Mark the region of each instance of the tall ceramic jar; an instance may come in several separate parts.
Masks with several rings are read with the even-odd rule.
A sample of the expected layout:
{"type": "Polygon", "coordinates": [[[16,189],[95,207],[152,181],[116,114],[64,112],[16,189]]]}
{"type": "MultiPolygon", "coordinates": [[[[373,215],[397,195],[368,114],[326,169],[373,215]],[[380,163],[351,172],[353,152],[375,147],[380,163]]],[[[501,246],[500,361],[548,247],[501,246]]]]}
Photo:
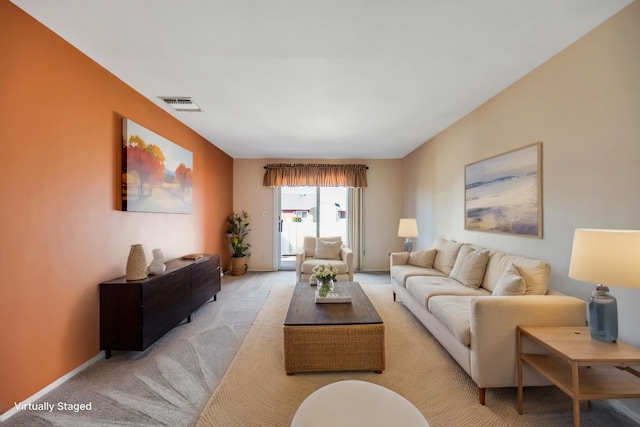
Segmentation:
{"type": "Polygon", "coordinates": [[[147,264],[143,246],[142,244],[135,244],[131,246],[131,247],[126,267],[126,280],[140,280],[146,278],[148,274],[147,264]]]}

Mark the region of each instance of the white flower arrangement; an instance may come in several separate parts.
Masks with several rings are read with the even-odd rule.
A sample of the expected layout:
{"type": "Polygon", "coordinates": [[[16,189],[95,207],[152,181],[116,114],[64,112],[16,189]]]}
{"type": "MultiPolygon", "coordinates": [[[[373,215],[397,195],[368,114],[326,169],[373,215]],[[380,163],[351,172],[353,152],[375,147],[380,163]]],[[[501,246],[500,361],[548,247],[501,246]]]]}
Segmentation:
{"type": "Polygon", "coordinates": [[[336,267],[330,264],[321,264],[314,267],[312,271],[315,278],[320,282],[325,282],[329,280],[334,280],[338,273],[338,271],[336,267]]]}

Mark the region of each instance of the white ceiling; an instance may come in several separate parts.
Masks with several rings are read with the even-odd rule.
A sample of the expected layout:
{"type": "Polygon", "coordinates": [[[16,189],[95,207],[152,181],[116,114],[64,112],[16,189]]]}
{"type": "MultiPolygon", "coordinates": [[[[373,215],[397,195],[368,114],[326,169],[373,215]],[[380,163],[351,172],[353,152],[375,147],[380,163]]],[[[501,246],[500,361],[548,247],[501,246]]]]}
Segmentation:
{"type": "Polygon", "coordinates": [[[12,0],[15,4],[153,102],[234,158],[401,158],[535,68],[631,2],[625,0],[178,0],[12,0]],[[175,112],[159,100],[158,96],[190,96],[205,111],[198,113],[175,112]]]}

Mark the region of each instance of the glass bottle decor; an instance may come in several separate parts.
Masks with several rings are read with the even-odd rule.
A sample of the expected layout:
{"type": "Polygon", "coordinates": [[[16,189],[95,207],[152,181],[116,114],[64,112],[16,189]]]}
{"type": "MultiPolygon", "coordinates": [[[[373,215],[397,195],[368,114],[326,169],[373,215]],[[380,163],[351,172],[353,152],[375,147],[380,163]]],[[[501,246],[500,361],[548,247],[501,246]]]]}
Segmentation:
{"type": "Polygon", "coordinates": [[[161,249],[152,249],[153,257],[152,261],[148,268],[149,274],[162,274],[166,270],[166,266],[164,262],[164,257],[161,249]]]}
{"type": "Polygon", "coordinates": [[[618,326],[617,303],[615,297],[609,294],[609,289],[607,286],[599,285],[592,293],[589,304],[589,319],[590,333],[592,338],[603,342],[612,343],[616,341],[618,334],[618,326]]]}
{"type": "Polygon", "coordinates": [[[334,287],[334,283],[333,279],[329,278],[324,278],[319,280],[318,296],[323,297],[327,297],[331,294],[333,293],[334,287]]]}
{"type": "Polygon", "coordinates": [[[142,244],[135,244],[130,246],[131,247],[126,267],[126,280],[140,280],[146,278],[148,275],[147,264],[143,246],[142,244]]]}

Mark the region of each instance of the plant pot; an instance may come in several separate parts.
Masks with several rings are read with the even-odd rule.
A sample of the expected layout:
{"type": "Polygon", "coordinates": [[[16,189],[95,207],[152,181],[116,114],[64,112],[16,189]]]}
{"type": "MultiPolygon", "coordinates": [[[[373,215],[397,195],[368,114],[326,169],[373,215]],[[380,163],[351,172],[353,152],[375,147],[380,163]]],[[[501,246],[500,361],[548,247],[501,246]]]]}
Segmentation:
{"type": "Polygon", "coordinates": [[[245,263],[245,258],[247,257],[232,257],[231,260],[231,274],[234,276],[240,276],[245,274],[246,272],[247,267],[245,263]]]}

